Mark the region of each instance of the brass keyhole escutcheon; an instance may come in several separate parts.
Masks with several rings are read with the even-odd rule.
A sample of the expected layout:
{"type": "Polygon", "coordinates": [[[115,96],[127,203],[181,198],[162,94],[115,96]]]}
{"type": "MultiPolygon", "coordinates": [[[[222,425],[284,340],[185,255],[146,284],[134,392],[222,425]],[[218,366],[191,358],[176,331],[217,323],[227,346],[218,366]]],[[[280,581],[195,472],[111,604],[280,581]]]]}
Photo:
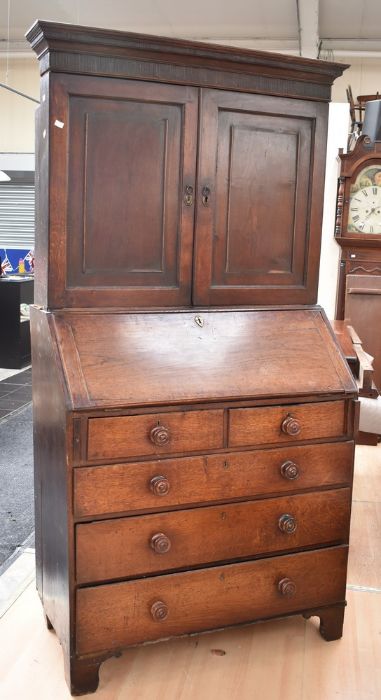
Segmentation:
{"type": "Polygon", "coordinates": [[[209,204],[210,194],[210,190],[209,188],[205,186],[202,190],[202,202],[204,206],[208,206],[209,204]]]}
{"type": "Polygon", "coordinates": [[[196,315],[194,318],[195,323],[200,327],[202,328],[204,325],[204,320],[200,315],[196,315]]]}
{"type": "Polygon", "coordinates": [[[185,205],[188,206],[192,206],[193,204],[193,187],[189,185],[188,184],[185,188],[184,201],[185,205]]]}

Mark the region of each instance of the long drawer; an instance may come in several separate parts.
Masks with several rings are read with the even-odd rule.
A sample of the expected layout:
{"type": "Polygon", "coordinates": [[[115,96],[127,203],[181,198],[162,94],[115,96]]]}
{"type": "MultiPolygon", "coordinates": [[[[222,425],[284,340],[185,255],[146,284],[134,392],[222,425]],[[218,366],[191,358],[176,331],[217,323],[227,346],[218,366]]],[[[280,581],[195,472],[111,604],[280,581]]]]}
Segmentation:
{"type": "Polygon", "coordinates": [[[77,624],[76,651],[80,655],[125,647],[136,643],[242,623],[333,604],[344,601],[347,559],[347,547],[337,547],[301,553],[224,566],[121,583],[77,589],[77,624]]]}
{"type": "Polygon", "coordinates": [[[345,401],[333,401],[307,404],[233,409],[229,409],[229,446],[236,447],[247,445],[256,445],[291,442],[298,440],[307,440],[337,437],[345,435],[345,401]]]}
{"type": "Polygon", "coordinates": [[[210,501],[229,500],[271,493],[278,493],[326,486],[350,484],[352,476],[353,442],[282,447],[276,449],[229,453],[116,465],[77,468],[74,472],[74,508],[76,517],[86,517],[106,514],[161,509],[210,501]]]}
{"type": "Polygon", "coordinates": [[[330,543],[346,543],[348,539],[350,508],[350,488],[312,493],[240,503],[108,520],[77,525],[76,569],[77,583],[84,583],[124,578],[218,562],[330,543]]]}
{"type": "Polygon", "coordinates": [[[195,410],[186,412],[176,412],[100,418],[90,418],[88,422],[88,435],[87,458],[94,461],[99,460],[120,459],[139,456],[208,450],[223,448],[223,410],[195,410]]]}

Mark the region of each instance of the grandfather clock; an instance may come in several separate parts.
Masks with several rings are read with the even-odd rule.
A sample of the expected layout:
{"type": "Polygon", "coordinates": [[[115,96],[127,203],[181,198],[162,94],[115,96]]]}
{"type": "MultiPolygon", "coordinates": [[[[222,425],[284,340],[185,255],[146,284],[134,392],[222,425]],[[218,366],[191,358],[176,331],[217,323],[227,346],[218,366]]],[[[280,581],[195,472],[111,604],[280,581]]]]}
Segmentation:
{"type": "Polygon", "coordinates": [[[336,318],[349,320],[360,336],[368,352],[374,356],[375,382],[381,389],[381,333],[379,320],[381,313],[381,141],[372,142],[368,136],[363,135],[359,138],[353,151],[346,154],[340,149],[339,156],[341,165],[338,186],[335,238],[341,247],[341,254],[336,311],[336,318]]]}

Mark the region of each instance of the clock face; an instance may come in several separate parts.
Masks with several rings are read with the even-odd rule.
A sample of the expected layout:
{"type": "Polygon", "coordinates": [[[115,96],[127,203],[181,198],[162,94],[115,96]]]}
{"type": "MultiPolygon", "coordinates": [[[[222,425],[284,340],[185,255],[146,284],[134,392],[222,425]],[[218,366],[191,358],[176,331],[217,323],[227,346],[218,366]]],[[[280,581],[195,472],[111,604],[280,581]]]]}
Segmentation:
{"type": "Polygon", "coordinates": [[[357,233],[370,234],[381,234],[381,164],[373,164],[368,166],[358,174],[355,183],[351,185],[348,218],[348,231],[357,233]]]}

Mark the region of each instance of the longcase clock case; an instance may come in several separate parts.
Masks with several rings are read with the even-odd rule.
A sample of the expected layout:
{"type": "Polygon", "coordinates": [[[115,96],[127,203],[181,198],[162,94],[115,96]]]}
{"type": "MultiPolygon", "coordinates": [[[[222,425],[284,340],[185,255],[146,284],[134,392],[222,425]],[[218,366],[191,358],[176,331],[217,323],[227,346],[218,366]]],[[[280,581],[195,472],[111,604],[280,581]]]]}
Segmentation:
{"type": "Polygon", "coordinates": [[[345,66],[324,62],[143,35],[38,22],[27,33],[41,68],[41,105],[37,119],[37,175],[36,304],[32,311],[37,581],[48,625],[54,628],[62,644],[68,685],[74,695],[97,689],[100,662],[132,644],[290,614],[319,615],[322,635],[328,640],[342,636],[352,478],[356,388],[322,310],[315,306],[319,263],[328,101],[332,82],[345,66]]]}

